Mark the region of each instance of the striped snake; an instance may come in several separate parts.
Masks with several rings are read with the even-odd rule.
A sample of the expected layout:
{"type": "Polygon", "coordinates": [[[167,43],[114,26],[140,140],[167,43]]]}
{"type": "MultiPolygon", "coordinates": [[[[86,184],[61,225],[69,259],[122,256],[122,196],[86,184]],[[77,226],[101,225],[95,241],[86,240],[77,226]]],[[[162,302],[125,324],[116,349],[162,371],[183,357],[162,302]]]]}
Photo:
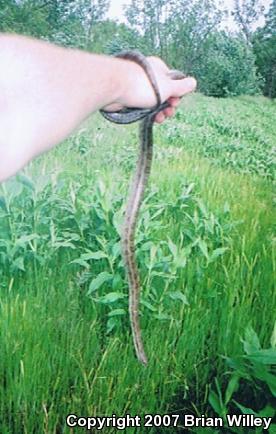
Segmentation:
{"type": "MultiPolygon", "coordinates": [[[[132,185],[125,212],[125,220],[122,235],[122,247],[124,260],[127,272],[130,290],[129,293],[129,313],[134,345],[137,357],[142,364],[147,365],[147,359],[141,335],[141,331],[139,319],[139,306],[140,282],[138,269],[135,258],[135,246],[134,242],[136,225],[139,211],[150,172],[152,159],[153,143],[153,125],[156,114],[170,106],[168,102],[161,103],[161,99],[156,80],[150,65],[145,57],[137,51],[124,51],[115,56],[120,58],[133,61],[140,65],[144,70],[153,88],[157,99],[157,103],[155,107],[151,109],[131,108],[125,108],[116,112],[108,112],[104,110],[100,110],[101,114],[109,121],[120,124],[127,124],[142,120],[139,130],[140,142],[140,152],[132,185]]],[[[167,73],[171,79],[182,79],[186,77],[181,71],[172,70],[167,73]]]]}

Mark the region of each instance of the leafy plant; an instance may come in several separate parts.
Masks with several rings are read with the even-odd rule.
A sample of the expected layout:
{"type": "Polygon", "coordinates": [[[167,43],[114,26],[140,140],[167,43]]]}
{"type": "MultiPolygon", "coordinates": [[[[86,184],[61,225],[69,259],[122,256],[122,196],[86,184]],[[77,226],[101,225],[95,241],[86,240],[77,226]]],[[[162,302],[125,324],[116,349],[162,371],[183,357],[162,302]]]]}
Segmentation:
{"type": "MultiPolygon", "coordinates": [[[[216,377],[215,382],[216,389],[209,392],[209,402],[214,411],[226,421],[226,414],[236,414],[237,409],[241,414],[250,414],[259,417],[269,417],[274,418],[276,414],[275,406],[276,390],[276,346],[266,349],[261,348],[258,336],[252,328],[248,327],[245,332],[245,337],[242,341],[243,344],[244,354],[240,356],[230,357],[225,358],[227,364],[231,369],[230,376],[224,394],[216,377]],[[254,409],[237,401],[235,397],[243,394],[243,389],[250,390],[250,396],[245,397],[247,402],[252,402],[254,409]]],[[[229,431],[239,433],[246,432],[246,430],[241,428],[229,427],[229,431]]],[[[272,424],[269,429],[269,433],[275,432],[276,424],[272,424]]],[[[262,432],[262,427],[260,429],[255,432],[262,432]]]]}

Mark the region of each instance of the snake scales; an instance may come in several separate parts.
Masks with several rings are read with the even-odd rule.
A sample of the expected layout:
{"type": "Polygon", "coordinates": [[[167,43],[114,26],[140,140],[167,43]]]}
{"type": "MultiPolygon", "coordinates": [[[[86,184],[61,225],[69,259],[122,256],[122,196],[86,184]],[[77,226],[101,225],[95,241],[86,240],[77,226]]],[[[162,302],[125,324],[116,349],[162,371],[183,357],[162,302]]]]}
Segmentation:
{"type": "MultiPolygon", "coordinates": [[[[125,108],[116,112],[108,112],[104,110],[100,110],[101,114],[109,121],[120,124],[127,124],[142,120],[139,130],[140,142],[140,152],[132,185],[125,212],[125,220],[122,235],[122,241],[123,255],[128,277],[130,289],[129,294],[129,312],[134,345],[137,357],[142,364],[147,365],[147,358],[143,344],[139,319],[139,306],[140,282],[138,269],[135,258],[135,246],[134,242],[136,225],[139,211],[150,172],[152,159],[153,147],[153,126],[155,115],[169,106],[168,102],[161,103],[161,99],[156,80],[150,65],[145,57],[140,53],[136,51],[125,51],[116,55],[116,57],[136,62],[143,68],[154,90],[157,100],[156,106],[152,109],[130,108],[125,108]]],[[[186,77],[181,71],[172,70],[167,73],[171,79],[182,79],[186,77]]]]}

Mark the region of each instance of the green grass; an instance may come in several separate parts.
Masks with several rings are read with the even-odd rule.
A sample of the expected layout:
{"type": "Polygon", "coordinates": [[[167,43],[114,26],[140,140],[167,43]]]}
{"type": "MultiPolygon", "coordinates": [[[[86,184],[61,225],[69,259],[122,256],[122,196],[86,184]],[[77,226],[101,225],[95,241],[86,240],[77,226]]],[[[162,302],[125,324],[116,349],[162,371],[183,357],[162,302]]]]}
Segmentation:
{"type": "MultiPolygon", "coordinates": [[[[177,117],[156,128],[155,155],[152,173],[137,232],[137,253],[143,284],[141,320],[149,367],[140,366],[134,356],[127,311],[127,287],[120,249],[119,237],[127,191],[137,152],[137,126],[124,127],[108,124],[97,115],[90,118],[76,134],[51,152],[35,161],[18,177],[4,184],[0,198],[0,348],[0,433],[68,433],[64,420],[68,413],[90,416],[177,412],[210,415],[214,410],[208,402],[209,391],[215,388],[215,377],[225,390],[230,370],[223,356],[233,358],[243,354],[243,339],[249,326],[255,330],[263,348],[275,348],[276,291],[274,286],[276,270],[273,195],[273,169],[272,150],[275,139],[276,104],[261,97],[230,98],[223,100],[194,95],[185,99],[177,117]]],[[[241,384],[234,397],[239,403],[258,411],[274,399],[264,383],[250,379],[241,384]]],[[[153,428],[144,432],[164,432],[153,428]]]]}

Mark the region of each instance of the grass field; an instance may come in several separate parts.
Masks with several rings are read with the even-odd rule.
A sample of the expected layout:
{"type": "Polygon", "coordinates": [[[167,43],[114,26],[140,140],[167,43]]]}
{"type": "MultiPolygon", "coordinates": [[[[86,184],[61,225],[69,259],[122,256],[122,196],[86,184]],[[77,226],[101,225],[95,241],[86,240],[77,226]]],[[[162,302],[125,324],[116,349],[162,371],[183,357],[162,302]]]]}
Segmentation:
{"type": "MultiPolygon", "coordinates": [[[[180,414],[178,428],[140,427],[138,433],[189,432],[183,426],[183,414],[225,416],[227,412],[240,414],[252,411],[260,415],[275,417],[276,377],[276,347],[275,234],[273,226],[275,219],[273,150],[276,134],[276,104],[262,97],[215,99],[196,94],[185,99],[176,117],[156,128],[154,164],[137,231],[137,254],[143,283],[141,321],[149,365],[146,369],[138,363],[134,355],[127,310],[128,292],[121,255],[119,236],[129,182],[137,154],[137,126],[123,127],[110,124],[96,115],[87,120],[77,132],[53,151],[35,161],[21,174],[0,187],[0,349],[0,433],[69,433],[65,423],[66,415],[72,413],[81,416],[168,414],[180,414]]],[[[193,428],[191,432],[203,433],[230,432],[247,433],[243,428],[193,428]]],[[[75,427],[71,432],[86,432],[75,427]]],[[[102,432],[117,432],[114,427],[102,432]]],[[[268,433],[276,433],[274,424],[268,433]]],[[[260,428],[249,432],[261,433],[260,428]]]]}

